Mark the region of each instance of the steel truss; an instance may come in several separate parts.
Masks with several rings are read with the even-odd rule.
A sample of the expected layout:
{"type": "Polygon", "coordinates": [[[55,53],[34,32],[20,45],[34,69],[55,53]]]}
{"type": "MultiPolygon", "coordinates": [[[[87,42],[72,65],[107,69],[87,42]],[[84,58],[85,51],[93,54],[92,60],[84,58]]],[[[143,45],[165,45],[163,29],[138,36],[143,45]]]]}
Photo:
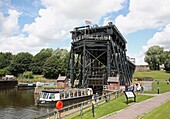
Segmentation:
{"type": "Polygon", "coordinates": [[[96,26],[92,27],[89,26],[77,27],[72,31],[71,30],[72,36],[72,44],[70,53],[70,57],[68,65],[68,72],[70,73],[70,77],[72,86],[74,85],[74,81],[75,79],[79,80],[79,86],[83,87],[96,86],[102,86],[107,84],[107,81],[108,77],[114,77],[119,76],[120,84],[120,85],[129,84],[132,82],[132,75],[134,71],[135,67],[134,63],[133,63],[127,58],[126,53],[126,41],[119,31],[118,30],[115,25],[114,25],[110,22],[108,25],[100,27],[96,26]]]}

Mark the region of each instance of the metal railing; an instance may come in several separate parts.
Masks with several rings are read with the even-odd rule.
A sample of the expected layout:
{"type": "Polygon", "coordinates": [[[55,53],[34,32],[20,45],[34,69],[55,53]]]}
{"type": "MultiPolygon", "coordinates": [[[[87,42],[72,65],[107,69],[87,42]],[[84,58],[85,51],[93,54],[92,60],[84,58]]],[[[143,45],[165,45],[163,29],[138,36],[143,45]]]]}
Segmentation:
{"type": "Polygon", "coordinates": [[[43,115],[38,116],[33,118],[34,119],[40,119],[52,117],[55,119],[59,119],[62,118],[62,119],[70,116],[76,113],[80,113],[80,115],[82,115],[84,110],[88,109],[89,108],[93,106],[91,105],[100,106],[100,104],[102,104],[109,101],[109,100],[116,99],[119,95],[120,97],[121,93],[120,90],[116,90],[108,93],[105,93],[101,96],[96,97],[96,98],[85,101],[71,105],[65,107],[59,110],[55,109],[55,110],[43,115]],[[62,112],[62,116],[61,114],[62,112]]]}

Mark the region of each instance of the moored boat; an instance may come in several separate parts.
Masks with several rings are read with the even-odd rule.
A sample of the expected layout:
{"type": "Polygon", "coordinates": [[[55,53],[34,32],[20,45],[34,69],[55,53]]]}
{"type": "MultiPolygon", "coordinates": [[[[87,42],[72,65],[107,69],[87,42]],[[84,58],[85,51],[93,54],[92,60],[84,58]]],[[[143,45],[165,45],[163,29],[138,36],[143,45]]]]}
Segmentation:
{"type": "Polygon", "coordinates": [[[17,85],[17,88],[20,89],[34,89],[36,86],[36,84],[30,83],[21,83],[17,85]]]}
{"type": "Polygon", "coordinates": [[[87,100],[87,99],[91,99],[91,98],[93,94],[93,90],[90,88],[76,89],[78,88],[71,88],[73,89],[54,90],[42,90],[44,91],[40,92],[40,96],[38,100],[36,101],[37,103],[37,105],[46,106],[53,106],[57,103],[56,102],[60,100],[63,101],[64,105],[65,106],[75,103],[87,100]]]}

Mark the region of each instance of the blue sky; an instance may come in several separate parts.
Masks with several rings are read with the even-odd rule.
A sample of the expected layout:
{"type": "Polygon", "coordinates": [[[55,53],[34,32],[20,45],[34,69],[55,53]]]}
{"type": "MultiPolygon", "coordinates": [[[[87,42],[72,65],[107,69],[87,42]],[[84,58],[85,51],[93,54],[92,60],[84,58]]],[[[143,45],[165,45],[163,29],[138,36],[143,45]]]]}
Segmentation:
{"type": "Polygon", "coordinates": [[[22,52],[29,52],[35,54],[39,52],[42,48],[54,48],[52,49],[63,48],[70,49],[71,41],[71,36],[70,32],[74,27],[84,25],[84,21],[88,20],[92,21],[92,25],[96,24],[100,26],[105,25],[110,21],[114,23],[123,35],[127,41],[127,55],[136,59],[136,65],[145,64],[144,60],[144,54],[150,46],[158,45],[162,47],[166,50],[170,50],[170,39],[169,41],[170,33],[170,14],[169,10],[170,2],[167,0],[154,0],[154,2],[151,0],[90,0],[82,1],[84,0],[15,0],[0,0],[0,50],[2,52],[11,52],[15,54],[22,52]]]}

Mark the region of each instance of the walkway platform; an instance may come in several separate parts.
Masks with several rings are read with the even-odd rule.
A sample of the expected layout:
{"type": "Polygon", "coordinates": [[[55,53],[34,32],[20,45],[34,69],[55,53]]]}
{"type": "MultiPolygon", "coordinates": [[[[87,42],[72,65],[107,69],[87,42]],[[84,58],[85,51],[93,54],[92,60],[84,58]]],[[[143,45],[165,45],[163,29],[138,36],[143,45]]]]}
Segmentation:
{"type": "Polygon", "coordinates": [[[158,94],[152,94],[152,96],[156,96],[152,98],[144,101],[143,102],[135,103],[132,104],[128,107],[119,111],[113,113],[100,118],[101,119],[126,119],[124,118],[129,119],[140,119],[140,117],[156,108],[157,107],[166,102],[169,100],[170,100],[170,92],[166,92],[168,93],[158,94]]]}

